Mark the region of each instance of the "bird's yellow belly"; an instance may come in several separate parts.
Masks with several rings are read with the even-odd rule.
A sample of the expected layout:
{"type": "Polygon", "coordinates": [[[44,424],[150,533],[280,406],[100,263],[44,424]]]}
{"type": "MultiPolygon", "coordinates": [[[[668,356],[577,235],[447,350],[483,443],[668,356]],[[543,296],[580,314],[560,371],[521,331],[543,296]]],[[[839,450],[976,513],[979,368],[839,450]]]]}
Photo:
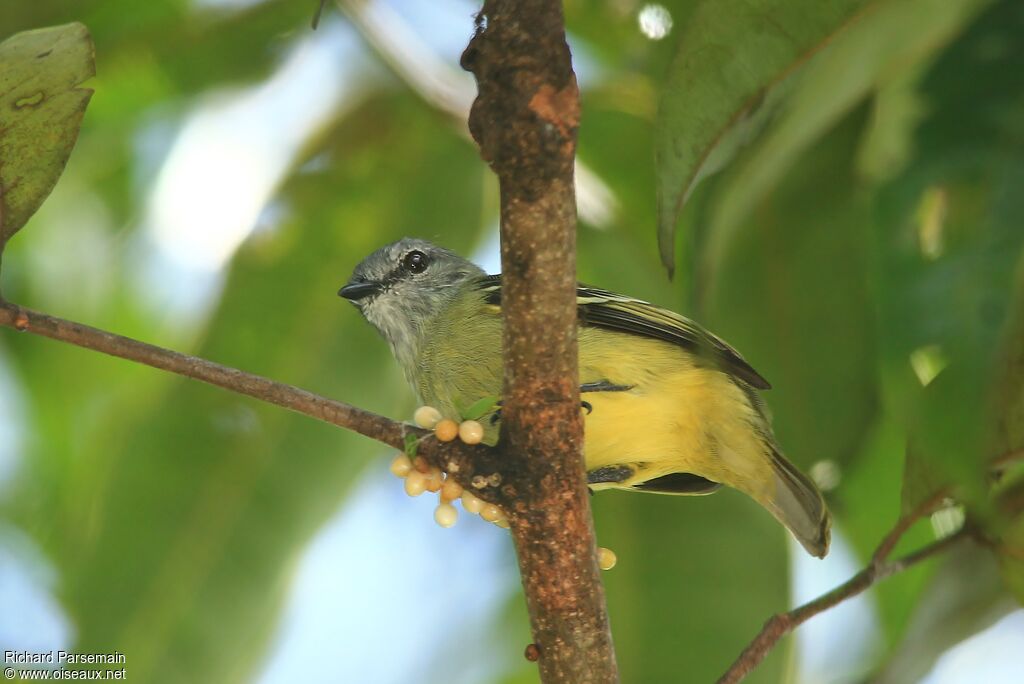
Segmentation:
{"type": "MultiPolygon", "coordinates": [[[[691,473],[713,481],[743,489],[761,489],[771,478],[761,444],[752,426],[760,418],[739,387],[725,374],[696,362],[687,351],[660,341],[623,334],[628,339],[615,339],[620,333],[580,328],[580,385],[603,382],[631,387],[626,391],[589,391],[580,396],[592,409],[585,417],[585,461],[588,472],[607,466],[628,466],[634,474],[622,482],[594,484],[594,488],[625,487],[673,473],[691,473]]],[[[424,377],[419,384],[421,399],[455,418],[462,408],[485,396],[500,396],[500,377],[490,369],[500,369],[500,362],[486,357],[500,354],[499,348],[461,345],[459,354],[429,367],[446,369],[446,373],[424,377]]],[[[485,443],[496,444],[499,427],[485,416],[485,443]]]]}
{"type": "Polygon", "coordinates": [[[607,466],[628,465],[634,470],[633,476],[623,482],[594,484],[594,488],[625,487],[673,473],[690,473],[731,486],[757,487],[754,483],[767,481],[769,465],[763,457],[760,441],[753,429],[754,411],[738,386],[720,371],[696,365],[681,351],[654,340],[639,340],[626,362],[620,353],[609,359],[600,354],[601,346],[591,345],[591,353],[580,353],[581,383],[608,380],[615,384],[625,384],[623,377],[636,379],[630,391],[612,392],[586,392],[581,396],[593,409],[585,418],[585,461],[588,472],[607,466]]]}

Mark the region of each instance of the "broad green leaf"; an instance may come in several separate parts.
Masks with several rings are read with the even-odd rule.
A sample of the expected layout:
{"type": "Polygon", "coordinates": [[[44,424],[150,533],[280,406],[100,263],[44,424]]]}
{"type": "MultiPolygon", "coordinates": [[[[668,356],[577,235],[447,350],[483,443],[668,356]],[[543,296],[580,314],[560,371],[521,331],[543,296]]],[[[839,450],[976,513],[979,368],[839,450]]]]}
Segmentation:
{"type": "Polygon", "coordinates": [[[1020,218],[1024,213],[1024,145],[1020,123],[1024,118],[1024,47],[1017,38],[1024,27],[1018,3],[1007,1],[994,4],[982,14],[925,75],[921,95],[930,113],[916,131],[914,161],[880,193],[876,219],[877,269],[882,356],[887,409],[904,420],[909,430],[909,450],[904,485],[904,508],[910,510],[939,487],[953,485],[967,502],[986,509],[985,477],[992,449],[992,385],[1000,373],[998,347],[1009,314],[1013,311],[1014,275],[1024,249],[1024,231],[1020,231],[1020,218]],[[921,364],[921,359],[940,359],[942,371],[931,378],[939,363],[921,364]]]}
{"type": "Polygon", "coordinates": [[[757,203],[771,193],[791,165],[830,129],[875,90],[887,94],[874,104],[888,109],[874,111],[866,141],[871,143],[869,164],[884,165],[889,175],[900,170],[894,163],[908,156],[906,133],[911,132],[923,105],[917,104],[907,92],[909,85],[916,85],[916,76],[988,0],[888,0],[875,3],[832,41],[800,71],[783,111],[753,147],[749,157],[728,180],[714,207],[709,240],[708,258],[713,262],[748,219],[757,203]]]}
{"type": "Polygon", "coordinates": [[[758,207],[758,222],[739,234],[724,254],[707,257],[699,244],[697,257],[711,275],[698,271],[696,288],[701,297],[701,314],[706,324],[740,350],[774,387],[762,395],[774,415],[776,434],[785,453],[804,469],[819,461],[828,461],[841,468],[860,451],[878,403],[872,294],[865,273],[870,245],[864,225],[869,219],[868,207],[853,181],[853,162],[865,118],[863,112],[851,117],[794,167],[777,193],[758,207]]]}
{"type": "Polygon", "coordinates": [[[775,86],[852,21],[873,11],[875,5],[856,0],[717,0],[703,3],[689,19],[678,40],[678,50],[660,101],[655,148],[658,173],[658,235],[662,261],[670,271],[674,268],[674,235],[678,213],[700,179],[720,166],[756,127],[753,123],[775,86]]]}
{"type": "Polygon", "coordinates": [[[81,24],[74,24],[22,32],[0,43],[0,253],[6,243],[28,220],[51,191],[63,171],[75,142],[92,91],[78,86],[94,75],[93,45],[87,29],[81,24]]]}
{"type": "MultiPolygon", "coordinates": [[[[766,512],[742,494],[727,489],[706,497],[679,497],[638,494],[615,491],[600,492],[593,497],[598,544],[612,549],[619,557],[615,569],[603,574],[622,682],[714,682],[772,614],[788,609],[787,572],[787,532],[766,512]]],[[[780,682],[786,649],[783,644],[749,676],[748,682],[780,682]]]]}

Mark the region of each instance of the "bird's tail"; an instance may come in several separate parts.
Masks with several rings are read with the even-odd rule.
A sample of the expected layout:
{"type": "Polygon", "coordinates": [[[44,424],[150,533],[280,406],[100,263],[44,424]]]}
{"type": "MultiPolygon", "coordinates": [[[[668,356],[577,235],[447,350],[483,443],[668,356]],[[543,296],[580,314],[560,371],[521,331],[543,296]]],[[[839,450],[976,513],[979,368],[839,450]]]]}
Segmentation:
{"type": "Polygon", "coordinates": [[[831,517],[820,492],[811,480],[786,459],[774,444],[767,444],[770,461],[775,478],[775,491],[765,504],[769,511],[786,527],[811,555],[822,558],[827,554],[829,548],[831,517]]]}

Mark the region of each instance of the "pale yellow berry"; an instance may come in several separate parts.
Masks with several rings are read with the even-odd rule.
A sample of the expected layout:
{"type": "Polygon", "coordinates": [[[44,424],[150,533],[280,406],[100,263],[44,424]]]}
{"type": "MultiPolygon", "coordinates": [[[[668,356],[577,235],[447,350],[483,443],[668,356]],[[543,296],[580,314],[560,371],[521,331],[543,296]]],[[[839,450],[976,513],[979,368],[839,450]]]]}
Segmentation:
{"type": "Polygon", "coordinates": [[[441,490],[441,500],[444,502],[449,502],[459,498],[463,492],[463,487],[449,477],[445,479],[445,480],[441,490]]]}
{"type": "Polygon", "coordinates": [[[413,470],[408,475],[405,480],[404,487],[407,494],[414,497],[420,495],[426,490],[427,476],[420,472],[413,470]]]}
{"type": "Polygon", "coordinates": [[[414,420],[415,424],[422,428],[429,429],[434,429],[438,422],[442,420],[442,416],[439,410],[430,406],[422,406],[417,408],[414,414],[414,420]]]}
{"type": "Polygon", "coordinates": [[[480,514],[485,504],[484,501],[469,492],[463,492],[461,499],[463,508],[469,513],[476,514],[480,514]]]}
{"type": "Polygon", "coordinates": [[[472,445],[478,444],[482,441],[484,434],[484,428],[478,421],[472,420],[466,420],[461,423],[459,427],[459,437],[464,443],[472,445]]]}
{"type": "Polygon", "coordinates": [[[403,478],[410,474],[413,468],[412,462],[406,454],[399,454],[393,461],[390,466],[390,470],[395,476],[403,478]]]}
{"type": "Polygon", "coordinates": [[[428,491],[433,492],[437,492],[441,490],[444,482],[444,478],[441,470],[433,466],[426,475],[426,481],[425,486],[428,491]]]}
{"type": "Polygon", "coordinates": [[[489,522],[495,522],[503,516],[501,509],[497,506],[493,504],[485,504],[480,512],[480,516],[485,520],[489,522]]]}
{"type": "Polygon", "coordinates": [[[442,442],[450,442],[454,440],[458,434],[459,430],[459,426],[454,420],[448,419],[443,419],[437,423],[434,429],[436,438],[442,442]]]}
{"type": "Polygon", "coordinates": [[[598,547],[598,557],[599,567],[603,570],[610,570],[616,565],[617,557],[613,551],[604,547],[598,547]]]}
{"type": "Polygon", "coordinates": [[[498,520],[494,521],[495,525],[504,529],[509,529],[510,525],[508,518],[503,515],[498,520]]]}
{"type": "Polygon", "coordinates": [[[435,522],[442,527],[449,528],[455,524],[457,519],[457,510],[451,503],[442,503],[435,508],[434,516],[435,522]]]}

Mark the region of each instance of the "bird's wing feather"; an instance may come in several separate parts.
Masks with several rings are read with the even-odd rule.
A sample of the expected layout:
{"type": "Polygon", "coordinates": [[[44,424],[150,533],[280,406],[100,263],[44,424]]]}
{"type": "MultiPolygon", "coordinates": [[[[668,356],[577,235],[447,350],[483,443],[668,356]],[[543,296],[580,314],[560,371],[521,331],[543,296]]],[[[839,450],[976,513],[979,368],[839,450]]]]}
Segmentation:
{"type": "MultiPolygon", "coordinates": [[[[709,361],[721,370],[759,389],[770,389],[770,384],[732,347],[694,322],[673,312],[641,300],[580,284],[577,289],[578,312],[581,324],[663,340],[679,346],[709,361]]],[[[482,279],[479,286],[489,304],[501,305],[501,275],[492,275],[482,279]]]]}

